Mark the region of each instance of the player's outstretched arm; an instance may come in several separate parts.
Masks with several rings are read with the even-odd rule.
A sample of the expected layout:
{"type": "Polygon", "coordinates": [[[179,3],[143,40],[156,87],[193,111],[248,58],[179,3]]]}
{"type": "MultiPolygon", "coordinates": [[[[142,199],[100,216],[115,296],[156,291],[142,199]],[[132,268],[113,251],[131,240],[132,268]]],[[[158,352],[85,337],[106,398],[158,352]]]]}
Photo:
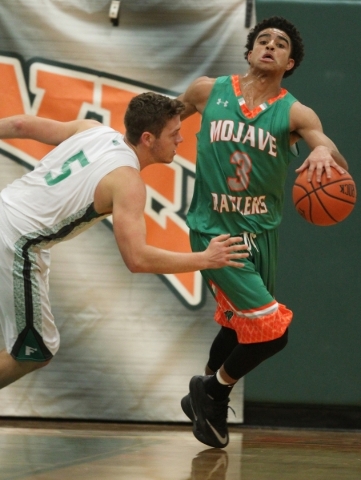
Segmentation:
{"type": "Polygon", "coordinates": [[[228,266],[242,268],[241,259],[248,257],[247,247],[241,243],[242,237],[231,237],[227,235],[222,235],[213,239],[205,251],[193,253],[180,253],[166,250],[147,245],[146,240],[146,229],[144,215],[146,192],[144,184],[137,170],[127,167],[123,167],[114,172],[106,180],[106,184],[113,192],[113,228],[118,247],[125,263],[129,270],[134,273],[153,273],[160,274],[189,272],[206,269],[213,269],[228,266]]]}
{"type": "Polygon", "coordinates": [[[87,129],[102,125],[94,120],[76,120],[67,122],[63,122],[31,115],[17,115],[0,119],[0,139],[15,138],[31,139],[51,145],[57,145],[73,135],[87,129]]]}
{"type": "Polygon", "coordinates": [[[331,167],[337,169],[341,174],[348,170],[348,166],[347,162],[332,140],[324,134],[321,122],[316,113],[311,109],[297,102],[291,106],[290,120],[291,126],[291,136],[293,132],[301,137],[307,144],[311,151],[309,155],[302,164],[295,172],[299,173],[308,168],[308,180],[310,181],[315,172],[316,178],[320,183],[322,173],[325,169],[328,178],[331,178],[331,167]]]}

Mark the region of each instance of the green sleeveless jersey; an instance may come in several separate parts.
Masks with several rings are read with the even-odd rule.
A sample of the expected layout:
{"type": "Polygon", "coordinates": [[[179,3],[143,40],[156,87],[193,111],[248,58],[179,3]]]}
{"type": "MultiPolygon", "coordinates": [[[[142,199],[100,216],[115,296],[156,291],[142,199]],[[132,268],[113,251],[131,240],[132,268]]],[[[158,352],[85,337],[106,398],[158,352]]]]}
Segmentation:
{"type": "Polygon", "coordinates": [[[247,107],[243,98],[238,75],[217,78],[213,87],[202,116],[201,128],[197,136],[198,140],[195,187],[193,197],[187,217],[187,223],[190,229],[203,233],[214,235],[225,233],[236,235],[244,231],[258,234],[278,226],[281,220],[284,200],[284,186],[288,167],[291,157],[289,115],[290,107],[297,100],[283,88],[280,94],[250,111],[247,107]]]}

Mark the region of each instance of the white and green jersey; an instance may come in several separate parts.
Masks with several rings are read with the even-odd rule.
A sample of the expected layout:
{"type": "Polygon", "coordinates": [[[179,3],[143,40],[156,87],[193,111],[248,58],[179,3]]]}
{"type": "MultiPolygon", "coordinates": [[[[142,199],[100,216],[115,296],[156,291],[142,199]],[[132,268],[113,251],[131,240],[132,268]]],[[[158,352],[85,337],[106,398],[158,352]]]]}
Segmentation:
{"type": "Polygon", "coordinates": [[[284,197],[284,187],[287,170],[291,158],[290,139],[289,110],[296,99],[283,88],[278,96],[251,110],[247,108],[242,94],[238,75],[217,78],[213,87],[202,116],[201,130],[198,134],[198,145],[194,194],[187,217],[187,225],[194,231],[211,235],[226,233],[237,235],[241,232],[251,232],[257,234],[277,227],[281,221],[284,197]]]}
{"type": "Polygon", "coordinates": [[[16,180],[1,191],[1,196],[5,215],[14,232],[18,233],[18,241],[30,244],[34,247],[47,248],[56,243],[72,237],[89,227],[102,217],[95,212],[93,206],[95,189],[102,178],[116,168],[124,166],[129,166],[139,170],[139,163],[135,154],[125,143],[121,134],[109,127],[99,126],[87,130],[73,136],[63,142],[42,159],[33,171],[16,180]]]}
{"type": "Polygon", "coordinates": [[[48,290],[50,258],[48,249],[55,244],[73,237],[105,217],[94,210],[94,195],[97,185],[104,176],[120,167],[128,166],[139,170],[139,163],[135,154],[125,143],[122,135],[109,127],[100,126],[92,128],[71,137],[52,150],[36,167],[33,171],[16,180],[0,192],[0,320],[7,351],[18,360],[44,361],[52,357],[59,348],[59,334],[51,311],[48,290]]]}

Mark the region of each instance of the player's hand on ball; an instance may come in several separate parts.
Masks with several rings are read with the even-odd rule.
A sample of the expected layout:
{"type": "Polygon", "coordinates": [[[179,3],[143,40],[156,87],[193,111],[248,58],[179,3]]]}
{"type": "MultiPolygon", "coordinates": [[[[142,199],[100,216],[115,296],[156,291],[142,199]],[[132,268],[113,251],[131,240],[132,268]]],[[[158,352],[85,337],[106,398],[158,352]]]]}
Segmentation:
{"type": "Polygon", "coordinates": [[[332,150],[328,147],[321,145],[319,145],[312,151],[299,168],[296,169],[296,173],[300,174],[306,169],[308,169],[307,176],[307,181],[310,183],[314,174],[317,182],[321,183],[321,177],[324,171],[326,172],[326,178],[330,179],[332,175],[332,168],[336,169],[341,175],[347,172],[345,169],[337,163],[333,157],[333,155],[340,155],[339,153],[332,150]]]}

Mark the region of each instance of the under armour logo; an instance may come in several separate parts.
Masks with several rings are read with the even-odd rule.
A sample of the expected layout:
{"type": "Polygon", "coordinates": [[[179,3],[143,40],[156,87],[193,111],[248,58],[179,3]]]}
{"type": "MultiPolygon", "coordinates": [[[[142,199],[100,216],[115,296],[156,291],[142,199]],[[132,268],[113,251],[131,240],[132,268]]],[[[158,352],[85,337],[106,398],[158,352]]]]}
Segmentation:
{"type": "Polygon", "coordinates": [[[232,318],[234,314],[234,312],[230,311],[225,311],[224,314],[229,322],[230,321],[231,321],[232,318]]]}
{"type": "Polygon", "coordinates": [[[35,348],[29,347],[31,346],[26,346],[25,349],[25,355],[27,356],[31,356],[33,353],[37,351],[37,349],[35,348]]]}
{"type": "Polygon", "coordinates": [[[217,105],[223,104],[224,107],[227,107],[229,102],[226,100],[227,101],[222,101],[220,97],[217,101],[217,105]]]}

